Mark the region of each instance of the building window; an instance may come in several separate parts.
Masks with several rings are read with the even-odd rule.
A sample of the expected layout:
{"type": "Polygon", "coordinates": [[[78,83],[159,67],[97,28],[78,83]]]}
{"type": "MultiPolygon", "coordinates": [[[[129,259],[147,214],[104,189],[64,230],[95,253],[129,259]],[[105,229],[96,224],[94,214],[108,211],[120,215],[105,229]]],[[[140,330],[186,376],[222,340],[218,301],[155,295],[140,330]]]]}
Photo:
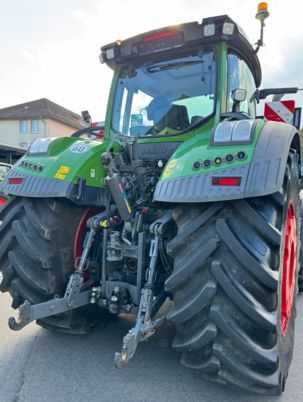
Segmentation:
{"type": "Polygon", "coordinates": [[[31,120],[31,133],[34,134],[38,134],[39,132],[39,120],[31,120]]]}
{"type": "Polygon", "coordinates": [[[26,120],[20,120],[20,133],[23,134],[27,134],[28,132],[28,121],[26,120]]]}

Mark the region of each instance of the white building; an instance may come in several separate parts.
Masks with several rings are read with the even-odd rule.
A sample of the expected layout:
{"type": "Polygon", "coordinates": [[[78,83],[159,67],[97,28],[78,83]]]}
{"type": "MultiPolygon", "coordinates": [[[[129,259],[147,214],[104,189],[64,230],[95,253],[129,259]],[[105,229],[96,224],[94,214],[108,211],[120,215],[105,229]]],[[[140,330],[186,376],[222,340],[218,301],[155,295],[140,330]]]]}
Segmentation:
{"type": "Polygon", "coordinates": [[[36,138],[55,136],[68,136],[77,130],[86,126],[81,116],[45,98],[0,109],[0,143],[18,147],[27,148],[36,138]]]}

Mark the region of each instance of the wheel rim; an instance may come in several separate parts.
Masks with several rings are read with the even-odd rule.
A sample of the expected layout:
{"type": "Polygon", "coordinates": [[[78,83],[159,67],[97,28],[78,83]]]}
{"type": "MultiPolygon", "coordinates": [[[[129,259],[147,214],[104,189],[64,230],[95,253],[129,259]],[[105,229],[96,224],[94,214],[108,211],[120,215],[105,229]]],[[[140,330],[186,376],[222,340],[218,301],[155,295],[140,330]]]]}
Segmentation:
{"type": "Polygon", "coordinates": [[[87,230],[87,222],[89,218],[98,213],[99,209],[100,208],[94,207],[88,207],[84,212],[82,217],[79,223],[76,234],[74,242],[74,262],[76,263],[77,260],[81,257],[83,248],[82,246],[86,230],[87,230]]]}
{"type": "Polygon", "coordinates": [[[294,207],[292,203],[289,206],[286,221],[284,241],[283,266],[282,277],[282,286],[281,315],[281,330],[283,335],[285,335],[287,331],[293,303],[295,290],[295,281],[296,261],[297,239],[297,228],[294,207]]]}

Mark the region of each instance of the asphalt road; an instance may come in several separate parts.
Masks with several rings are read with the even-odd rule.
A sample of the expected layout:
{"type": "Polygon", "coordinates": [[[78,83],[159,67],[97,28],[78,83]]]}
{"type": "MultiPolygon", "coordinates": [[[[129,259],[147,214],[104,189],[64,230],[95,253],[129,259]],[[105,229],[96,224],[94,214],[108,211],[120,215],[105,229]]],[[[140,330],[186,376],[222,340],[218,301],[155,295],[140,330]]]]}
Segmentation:
{"type": "Polygon", "coordinates": [[[123,336],[133,323],[124,317],[107,324],[105,328],[99,328],[84,337],[63,335],[42,329],[35,324],[31,324],[20,332],[11,332],[7,325],[7,317],[12,314],[9,295],[0,294],[0,402],[85,401],[118,402],[122,401],[139,402],[159,401],[172,402],[188,402],[211,401],[230,402],[243,401],[252,402],[263,401],[295,402],[303,401],[303,296],[299,297],[294,359],[289,374],[286,391],[281,398],[256,396],[242,392],[236,392],[200,379],[196,373],[187,369],[179,364],[179,356],[170,347],[173,332],[171,327],[162,327],[148,343],[140,344],[137,354],[126,369],[119,371],[113,367],[113,353],[119,350],[123,336]]]}

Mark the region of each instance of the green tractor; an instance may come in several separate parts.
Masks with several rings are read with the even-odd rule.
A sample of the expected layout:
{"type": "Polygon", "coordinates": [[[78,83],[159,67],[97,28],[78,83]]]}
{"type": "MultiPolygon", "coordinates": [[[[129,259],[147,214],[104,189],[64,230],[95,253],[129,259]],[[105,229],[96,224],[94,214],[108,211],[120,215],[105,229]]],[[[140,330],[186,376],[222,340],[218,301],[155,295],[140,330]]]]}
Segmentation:
{"type": "Polygon", "coordinates": [[[8,204],[1,212],[0,268],[3,276],[0,290],[12,294],[12,308],[19,308],[19,317],[9,319],[10,328],[17,331],[34,320],[43,327],[76,334],[86,333],[96,323],[118,314],[136,314],[136,325],[124,336],[121,352],[115,354],[115,365],[122,369],[134,355],[139,342],[146,340],[166,321],[176,328],[172,347],[181,354],[182,364],[201,373],[202,377],[219,383],[257,393],[275,395],[283,392],[293,354],[300,244],[300,143],[298,131],[293,125],[256,118],[256,103],[270,94],[297,92],[297,88],[258,89],[261,84],[261,69],[256,53],[263,44],[263,25],[268,12],[263,2],[256,16],[261,22],[261,36],[255,50],[239,26],[226,15],[156,30],[102,47],[100,57],[114,72],[109,98],[103,139],[99,140],[77,136],[66,138],[46,138],[35,141],[4,179],[1,190],[10,196],[8,204]],[[160,309],[167,299],[171,300],[171,309],[160,309]]]}

